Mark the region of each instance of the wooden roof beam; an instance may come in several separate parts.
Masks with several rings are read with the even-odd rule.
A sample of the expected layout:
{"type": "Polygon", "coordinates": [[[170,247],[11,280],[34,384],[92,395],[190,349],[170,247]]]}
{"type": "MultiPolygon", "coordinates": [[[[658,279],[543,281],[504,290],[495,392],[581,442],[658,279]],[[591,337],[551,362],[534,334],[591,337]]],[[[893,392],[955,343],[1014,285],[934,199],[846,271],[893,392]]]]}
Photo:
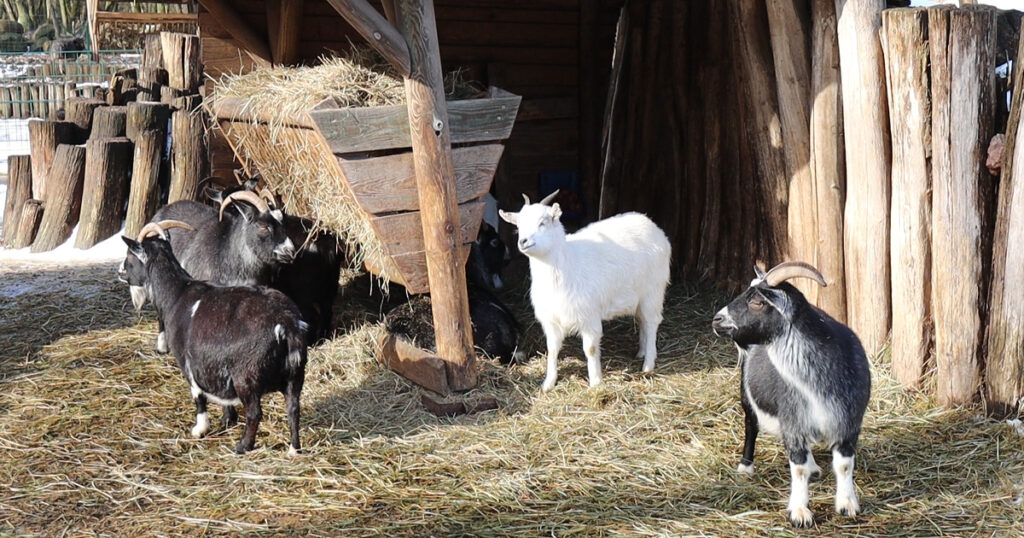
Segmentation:
{"type": "Polygon", "coordinates": [[[267,0],[266,7],[268,31],[271,51],[274,63],[281,65],[295,64],[299,57],[299,39],[302,26],[302,21],[304,6],[304,0],[267,0]]]}
{"type": "Polygon", "coordinates": [[[408,44],[395,27],[391,24],[375,9],[364,0],[327,0],[330,5],[371,45],[386,59],[394,66],[403,77],[409,76],[411,72],[411,64],[408,44]]]}
{"type": "Polygon", "coordinates": [[[270,64],[273,60],[268,44],[251,28],[233,7],[224,0],[199,0],[199,2],[210,14],[232,37],[258,63],[265,66],[270,64]]]}

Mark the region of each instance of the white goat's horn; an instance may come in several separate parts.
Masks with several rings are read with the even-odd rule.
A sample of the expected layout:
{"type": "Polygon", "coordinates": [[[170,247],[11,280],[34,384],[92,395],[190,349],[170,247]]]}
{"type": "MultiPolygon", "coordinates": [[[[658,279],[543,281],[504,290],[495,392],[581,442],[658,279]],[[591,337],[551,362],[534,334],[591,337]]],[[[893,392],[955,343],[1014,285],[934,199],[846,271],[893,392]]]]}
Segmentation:
{"type": "Polygon", "coordinates": [[[545,205],[549,205],[555,198],[559,194],[560,189],[556,189],[556,190],[545,197],[538,204],[545,205]]]}
{"type": "Polygon", "coordinates": [[[522,195],[524,199],[524,204],[526,205],[530,205],[531,203],[531,202],[528,196],[524,193],[522,193],[522,195]]]}
{"type": "Polygon", "coordinates": [[[151,222],[146,224],[140,232],[136,240],[139,242],[150,236],[155,235],[162,237],[166,234],[166,229],[175,228],[181,228],[189,230],[194,230],[193,227],[181,221],[173,220],[164,220],[157,222],[151,222]]]}
{"type": "Polygon", "coordinates": [[[768,285],[774,287],[783,282],[793,278],[806,278],[814,280],[823,287],[827,286],[825,279],[818,270],[811,265],[805,262],[796,261],[782,262],[766,273],[763,280],[768,285]]]}
{"type": "Polygon", "coordinates": [[[243,191],[237,191],[231,194],[222,201],[219,214],[219,220],[222,220],[224,209],[234,201],[239,200],[251,203],[255,207],[262,213],[267,213],[270,209],[266,201],[256,194],[250,191],[241,190],[243,191]]]}

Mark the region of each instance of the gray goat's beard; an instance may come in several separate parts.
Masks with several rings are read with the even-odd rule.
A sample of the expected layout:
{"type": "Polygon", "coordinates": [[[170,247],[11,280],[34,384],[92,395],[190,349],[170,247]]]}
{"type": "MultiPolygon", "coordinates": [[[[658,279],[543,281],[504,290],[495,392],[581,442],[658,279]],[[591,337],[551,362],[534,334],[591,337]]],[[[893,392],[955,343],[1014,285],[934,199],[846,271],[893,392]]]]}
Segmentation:
{"type": "Polygon", "coordinates": [[[130,288],[130,293],[133,305],[137,311],[141,310],[147,300],[147,293],[145,287],[132,285],[130,288]]]}

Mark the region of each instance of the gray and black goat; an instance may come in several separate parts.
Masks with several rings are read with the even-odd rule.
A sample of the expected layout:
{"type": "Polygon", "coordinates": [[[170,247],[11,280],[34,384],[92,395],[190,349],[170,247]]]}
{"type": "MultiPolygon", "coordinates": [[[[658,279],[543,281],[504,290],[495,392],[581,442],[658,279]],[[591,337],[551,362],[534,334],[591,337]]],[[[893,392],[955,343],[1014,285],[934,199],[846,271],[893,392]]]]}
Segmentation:
{"type": "Polygon", "coordinates": [[[189,385],[197,410],[196,423],[191,432],[193,437],[200,438],[209,431],[207,401],[223,405],[223,424],[227,427],[237,422],[236,405],[244,405],[246,421],[244,433],[235,449],[236,453],[245,453],[254,447],[258,425],[262,418],[261,397],[269,392],[282,392],[285,396],[291,437],[289,455],[299,451],[300,394],[303,384],[307,353],[305,338],[306,327],[295,304],[279,291],[261,286],[219,286],[193,279],[177,261],[167,235],[168,228],[188,229],[189,225],[178,220],[147,223],[137,239],[122,237],[129,250],[123,265],[122,278],[131,285],[144,287],[166,329],[167,343],[189,385]]]}
{"type": "MultiPolygon", "coordinates": [[[[344,262],[338,237],[325,230],[317,230],[314,221],[297,215],[283,214],[283,232],[295,246],[295,253],[291,263],[282,265],[267,284],[283,292],[296,303],[309,327],[309,345],[331,337],[333,315],[333,304],[338,293],[341,267],[344,262]]],[[[265,189],[258,188],[260,177],[246,178],[236,171],[239,186],[222,190],[211,187],[204,188],[205,195],[212,201],[219,204],[239,192],[253,193],[259,190],[259,195],[271,207],[281,206],[273,195],[265,189]]]]}
{"type": "Polygon", "coordinates": [[[813,526],[813,515],[809,508],[809,481],[820,472],[811,452],[812,444],[824,443],[831,449],[836,480],[835,511],[845,515],[856,515],[860,510],[853,479],[855,453],[863,417],[869,400],[871,383],[869,364],[862,345],[853,331],[807,301],[802,293],[785,281],[798,277],[811,279],[825,287],[826,281],[814,267],[802,262],[785,262],[765,273],[756,268],[756,277],[747,290],[715,315],[712,326],[717,335],[730,337],[737,346],[741,368],[741,399],[745,417],[745,441],[738,471],[752,475],[755,440],[760,430],[780,437],[788,453],[792,482],[788,507],[790,522],[797,527],[813,526]]]}

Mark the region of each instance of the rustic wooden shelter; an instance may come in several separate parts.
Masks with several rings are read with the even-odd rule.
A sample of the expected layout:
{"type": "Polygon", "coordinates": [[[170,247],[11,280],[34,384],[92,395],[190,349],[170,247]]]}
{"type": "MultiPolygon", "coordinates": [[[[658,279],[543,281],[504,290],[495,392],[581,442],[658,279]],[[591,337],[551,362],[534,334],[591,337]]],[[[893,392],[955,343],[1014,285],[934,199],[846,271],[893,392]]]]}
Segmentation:
{"type": "MultiPolygon", "coordinates": [[[[708,278],[734,289],[749,281],[752,266],[799,258],[817,265],[829,281],[826,289],[801,285],[809,299],[855,329],[870,354],[891,348],[895,368],[908,387],[934,386],[940,400],[951,405],[984,394],[1005,375],[982,370],[1007,360],[987,360],[985,340],[991,290],[1007,289],[996,278],[1008,278],[992,255],[998,193],[984,166],[984,150],[993,133],[1003,131],[1011,110],[996,95],[995,64],[1015,55],[1020,17],[981,6],[911,10],[919,20],[915,31],[898,30],[885,0],[716,0],[698,3],[669,0],[456,0],[368,2],[364,0],[201,0],[198,19],[209,88],[220,74],[242,72],[256,65],[314,63],[318,56],[347,48],[348,40],[369,42],[404,73],[418,64],[406,44],[411,28],[391,24],[413,5],[430,13],[436,27],[437,55],[444,68],[467,68],[473,78],[523,97],[492,188],[503,208],[517,208],[522,192],[535,198],[561,185],[564,205],[573,205],[577,223],[627,210],[645,211],[673,240],[675,270],[683,276],[708,278]],[[905,73],[923,74],[930,109],[921,116],[914,107],[923,94],[902,94],[905,73]],[[957,238],[955,248],[947,249],[936,233],[957,238]]],[[[211,141],[212,170],[226,179],[237,164],[227,143],[211,141]]],[[[1004,410],[1024,383],[1013,381],[992,406],[1004,410]]],[[[1024,361],[1014,332],[1005,343],[1017,371],[1024,361]]],[[[451,286],[462,286],[451,273],[459,260],[446,259],[451,286]]],[[[424,215],[425,237],[436,227],[424,215]]],[[[430,189],[417,168],[417,187],[430,189]]]]}

